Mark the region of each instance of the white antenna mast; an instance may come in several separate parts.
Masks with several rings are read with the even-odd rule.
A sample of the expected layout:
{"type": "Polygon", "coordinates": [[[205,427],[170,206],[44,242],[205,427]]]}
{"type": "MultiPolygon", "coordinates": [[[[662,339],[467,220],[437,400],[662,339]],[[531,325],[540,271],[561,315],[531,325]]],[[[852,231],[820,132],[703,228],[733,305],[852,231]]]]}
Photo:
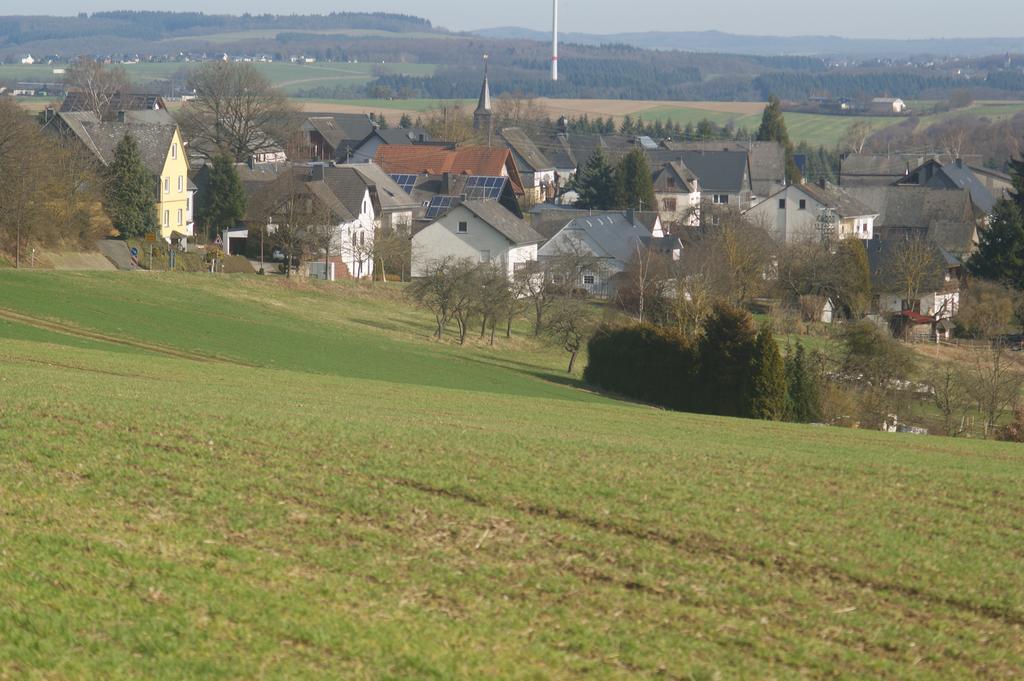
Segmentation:
{"type": "Polygon", "coordinates": [[[552,56],[552,66],[551,68],[552,78],[553,82],[558,80],[558,0],[553,0],[553,14],[552,47],[553,51],[552,56]]]}

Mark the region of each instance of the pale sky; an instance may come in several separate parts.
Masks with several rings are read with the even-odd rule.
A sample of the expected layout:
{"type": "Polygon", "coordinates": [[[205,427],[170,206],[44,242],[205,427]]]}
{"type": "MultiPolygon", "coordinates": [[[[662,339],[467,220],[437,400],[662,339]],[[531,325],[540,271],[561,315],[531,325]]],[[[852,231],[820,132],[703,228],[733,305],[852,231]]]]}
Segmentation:
{"type": "MultiPolygon", "coordinates": [[[[867,38],[1010,37],[1024,36],[1024,0],[980,0],[968,3],[951,0],[815,0],[732,0],[726,3],[689,3],[673,0],[560,0],[560,25],[564,31],[600,33],[689,30],[719,30],[731,33],[765,35],[833,35],[867,38]]],[[[337,3],[330,0],[307,0],[299,6],[275,0],[179,0],[173,4],[175,10],[214,13],[324,13],[332,11],[388,11],[423,16],[437,25],[460,31],[510,25],[549,31],[551,16],[551,0],[515,0],[507,3],[482,0],[443,0],[432,2],[405,0],[363,0],[337,3]]],[[[7,0],[0,14],[64,14],[111,9],[168,10],[167,2],[152,0],[54,0],[42,5],[23,0],[7,0]]]]}

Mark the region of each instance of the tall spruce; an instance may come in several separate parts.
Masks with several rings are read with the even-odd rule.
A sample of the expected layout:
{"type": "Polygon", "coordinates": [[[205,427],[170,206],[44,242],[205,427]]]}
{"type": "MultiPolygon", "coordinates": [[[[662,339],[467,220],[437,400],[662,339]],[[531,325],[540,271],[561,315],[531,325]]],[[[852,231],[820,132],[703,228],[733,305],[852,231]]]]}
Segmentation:
{"type": "Polygon", "coordinates": [[[245,215],[246,197],[238,174],[231,156],[222,154],[215,157],[209,173],[207,186],[199,194],[197,209],[198,217],[207,228],[213,232],[234,226],[245,215]]]}
{"type": "Polygon", "coordinates": [[[717,303],[705,324],[705,333],[701,340],[699,353],[700,373],[700,383],[704,392],[704,412],[725,416],[749,417],[751,413],[752,384],[751,379],[757,333],[750,315],[745,311],[724,303],[717,303]]]}
{"type": "Polygon", "coordinates": [[[1010,194],[1017,206],[1024,210],[1024,158],[1020,159],[1011,158],[1008,164],[1014,190],[1010,194]]]}
{"type": "Polygon", "coordinates": [[[802,343],[798,340],[795,350],[787,355],[785,362],[785,374],[787,390],[787,420],[800,423],[810,423],[820,421],[822,414],[822,397],[820,381],[812,359],[806,352],[802,343]]]}
{"type": "Polygon", "coordinates": [[[1016,289],[1024,289],[1024,216],[1020,207],[1012,201],[1000,199],[994,208],[991,222],[987,229],[980,233],[978,250],[971,256],[967,263],[968,271],[975,276],[997,282],[1016,289]]]}
{"type": "Polygon", "coordinates": [[[751,394],[749,414],[752,418],[768,420],[783,420],[786,414],[787,400],[787,390],[785,366],[776,342],[771,332],[767,327],[762,327],[755,338],[751,377],[751,394]]]}
{"type": "Polygon", "coordinates": [[[615,173],[617,194],[615,207],[624,209],[657,210],[656,200],[654,194],[652,175],[649,164],[645,155],[641,149],[636,148],[622,158],[617,165],[615,173]]]}
{"type": "Polygon", "coordinates": [[[756,136],[758,141],[773,141],[782,144],[785,151],[786,177],[789,184],[798,184],[802,178],[793,158],[794,148],[787,130],[779,98],[773,95],[769,99],[762,116],[762,121],[756,136]]]}
{"type": "Polygon", "coordinates": [[[114,156],[105,173],[105,192],[104,205],[114,227],[124,236],[140,236],[155,229],[157,225],[156,204],[158,181],[147,169],[143,163],[137,143],[131,134],[126,134],[116,146],[114,156]]]}
{"type": "Polygon", "coordinates": [[[575,178],[575,187],[578,194],[578,198],[575,205],[580,208],[600,210],[608,210],[613,208],[616,202],[617,187],[615,173],[613,168],[602,150],[598,148],[575,178]]]}

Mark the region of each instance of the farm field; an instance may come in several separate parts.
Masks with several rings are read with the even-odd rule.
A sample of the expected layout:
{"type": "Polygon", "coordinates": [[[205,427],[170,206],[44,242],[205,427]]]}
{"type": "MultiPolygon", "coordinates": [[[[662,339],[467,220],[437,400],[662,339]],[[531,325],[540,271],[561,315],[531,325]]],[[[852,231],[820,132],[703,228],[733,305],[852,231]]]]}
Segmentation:
{"type": "Polygon", "coordinates": [[[765,678],[820,677],[1011,678],[1024,671],[1024,575],[1020,570],[1023,453],[1018,446],[734,420],[665,412],[592,394],[562,372],[564,355],[520,336],[494,347],[431,342],[428,316],[406,305],[397,286],[286,282],[278,278],[170,274],[15,272],[0,270],[0,620],[0,677],[115,678],[275,677],[332,678],[765,678]]]}

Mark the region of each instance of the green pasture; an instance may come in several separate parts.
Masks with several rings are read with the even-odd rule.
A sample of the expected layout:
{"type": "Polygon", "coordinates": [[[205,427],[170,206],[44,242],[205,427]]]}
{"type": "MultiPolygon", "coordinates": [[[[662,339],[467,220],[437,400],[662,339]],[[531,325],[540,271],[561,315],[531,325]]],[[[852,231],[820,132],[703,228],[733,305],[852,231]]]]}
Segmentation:
{"type": "Polygon", "coordinates": [[[0,279],[0,678],[466,678],[1012,678],[1024,671],[1024,574],[1021,570],[1024,453],[1019,446],[716,418],[667,412],[592,394],[563,372],[564,354],[519,334],[490,348],[472,337],[467,347],[431,340],[429,315],[408,306],[396,285],[292,283],[276,277],[138,273],[2,272],[0,279]]]}

